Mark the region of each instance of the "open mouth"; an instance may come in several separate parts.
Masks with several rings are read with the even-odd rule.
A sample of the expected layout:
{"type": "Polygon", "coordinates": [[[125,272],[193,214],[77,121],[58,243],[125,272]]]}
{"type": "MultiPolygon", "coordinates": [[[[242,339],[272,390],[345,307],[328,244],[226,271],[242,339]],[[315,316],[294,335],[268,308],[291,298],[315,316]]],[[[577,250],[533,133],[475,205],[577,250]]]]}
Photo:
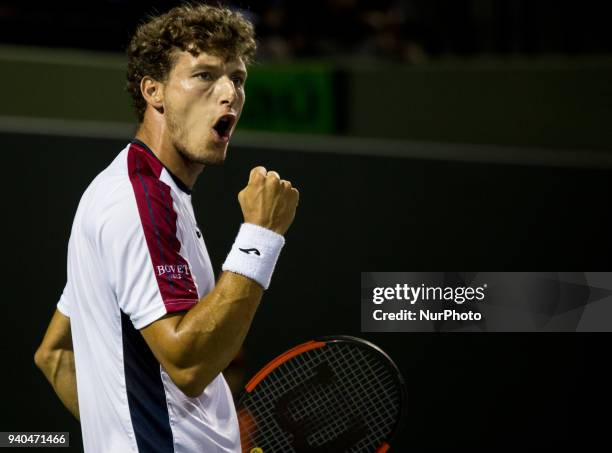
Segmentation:
{"type": "Polygon", "coordinates": [[[227,114],[220,117],[214,125],[213,129],[216,133],[219,139],[223,141],[228,141],[230,136],[231,130],[236,120],[236,116],[231,114],[227,114]]]}

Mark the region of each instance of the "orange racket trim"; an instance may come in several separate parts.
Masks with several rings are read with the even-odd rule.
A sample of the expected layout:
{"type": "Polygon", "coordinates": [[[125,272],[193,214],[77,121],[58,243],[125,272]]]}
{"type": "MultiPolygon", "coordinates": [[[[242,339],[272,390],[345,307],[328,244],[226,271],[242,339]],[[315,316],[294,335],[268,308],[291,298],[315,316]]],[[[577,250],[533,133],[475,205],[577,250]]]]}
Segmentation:
{"type": "Polygon", "coordinates": [[[249,393],[269,374],[275,369],[285,362],[302,353],[310,350],[320,348],[327,344],[324,342],[311,340],[311,341],[301,344],[287,351],[283,354],[277,357],[271,361],[263,368],[249,381],[245,387],[246,392],[249,393]]]}
{"type": "Polygon", "coordinates": [[[384,453],[388,451],[390,449],[390,445],[389,444],[385,442],[376,450],[376,453],[384,453]]]}

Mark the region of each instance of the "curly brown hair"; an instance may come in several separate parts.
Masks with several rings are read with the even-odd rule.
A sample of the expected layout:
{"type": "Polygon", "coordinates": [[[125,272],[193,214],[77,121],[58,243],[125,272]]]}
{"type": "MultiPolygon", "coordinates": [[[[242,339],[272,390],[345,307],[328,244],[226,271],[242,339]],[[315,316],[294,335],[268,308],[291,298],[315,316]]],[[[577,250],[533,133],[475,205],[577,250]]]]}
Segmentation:
{"type": "Polygon", "coordinates": [[[221,6],[213,6],[201,4],[185,4],[174,8],[162,15],[150,18],[143,24],[138,27],[127,49],[128,62],[127,75],[127,90],[130,94],[140,124],[143,120],[147,104],[140,91],[140,82],[144,76],[149,76],[156,80],[165,81],[174,63],[172,55],[176,49],[189,52],[196,57],[201,51],[226,58],[242,58],[246,65],[252,60],[256,50],[253,25],[241,14],[221,6]]]}

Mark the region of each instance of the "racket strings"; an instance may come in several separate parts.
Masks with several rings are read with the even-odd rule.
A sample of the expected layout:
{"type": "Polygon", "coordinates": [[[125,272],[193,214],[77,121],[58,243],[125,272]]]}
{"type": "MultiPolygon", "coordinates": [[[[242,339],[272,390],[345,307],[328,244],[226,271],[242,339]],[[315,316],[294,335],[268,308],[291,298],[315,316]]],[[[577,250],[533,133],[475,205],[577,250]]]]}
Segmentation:
{"type": "MultiPolygon", "coordinates": [[[[314,433],[313,438],[322,437],[321,442],[314,442],[314,444],[325,443],[322,441],[325,441],[336,436],[338,432],[343,432],[347,425],[345,422],[350,421],[340,417],[335,419],[336,423],[327,426],[323,428],[326,432],[319,431],[314,433]],[[329,435],[325,434],[329,431],[329,435]]],[[[382,419],[384,414],[380,414],[380,418],[374,418],[375,424],[372,426],[382,428],[384,421],[382,419]]],[[[330,400],[324,401],[324,407],[336,407],[331,404],[338,403],[338,399],[334,400],[330,400]]],[[[319,409],[319,413],[321,412],[316,400],[315,400],[311,406],[314,406],[314,410],[319,409]]],[[[388,416],[392,418],[390,421],[394,421],[392,420],[395,415],[388,413],[391,412],[387,409],[388,416]]],[[[296,419],[300,419],[300,414],[299,412],[294,415],[296,419]]],[[[304,410],[304,415],[310,412],[312,412],[307,409],[304,410]]],[[[330,394],[337,396],[338,392],[333,392],[330,394]]],[[[341,405],[346,404],[344,401],[340,400],[341,405]]],[[[344,408],[339,412],[344,414],[344,408]]],[[[254,427],[255,426],[248,426],[247,429],[254,427]]],[[[389,404],[385,407],[391,407],[389,404]]],[[[380,433],[384,435],[388,433],[380,433]]],[[[388,381],[392,379],[387,379],[388,381]]],[[[351,408],[346,409],[350,410],[351,408]]]]}
{"type": "Polygon", "coordinates": [[[249,446],[257,446],[275,452],[293,452],[294,435],[306,436],[308,444],[314,447],[329,444],[352,428],[363,429],[363,437],[346,451],[353,453],[374,451],[388,436],[394,427],[399,415],[401,397],[396,378],[378,357],[355,345],[348,343],[339,343],[308,351],[286,362],[267,376],[256,388],[239,402],[240,406],[250,414],[248,420],[241,424],[241,433],[249,446]],[[287,416],[300,428],[290,433],[278,424],[277,406],[281,397],[292,391],[296,395],[286,406],[287,416]],[[322,382],[300,389],[317,378],[323,366],[328,366],[334,376],[331,382],[322,382]]]}
{"type": "Polygon", "coordinates": [[[323,445],[336,437],[340,433],[345,432],[353,427],[359,420],[363,420],[365,415],[354,399],[342,389],[338,380],[336,377],[330,385],[320,385],[312,388],[300,398],[293,401],[292,415],[296,421],[304,421],[302,430],[307,433],[312,433],[308,438],[310,445],[317,446],[323,445]],[[357,412],[357,416],[351,415],[357,412]]]}
{"type": "MultiPolygon", "coordinates": [[[[330,432],[330,436],[326,436],[321,432],[315,432],[314,436],[324,436],[322,440],[328,440],[324,438],[327,437],[335,437],[335,436],[338,432],[338,428],[336,428],[332,425],[326,426],[326,430],[330,432]]],[[[339,427],[340,431],[343,431],[343,429],[346,425],[341,423],[339,424],[340,428],[339,427]]],[[[330,406],[330,402],[329,400],[324,403],[328,406],[325,407],[332,407],[334,406],[330,406]]],[[[341,422],[342,422],[342,418],[335,419],[341,422]]],[[[316,410],[319,407],[315,407],[316,410]]],[[[333,403],[333,401],[331,401],[331,403],[333,403]]],[[[379,421],[376,423],[380,423],[379,421]]],[[[299,418],[299,414],[298,417],[296,418],[299,418]]],[[[357,381],[360,382],[362,381],[357,381]]]]}

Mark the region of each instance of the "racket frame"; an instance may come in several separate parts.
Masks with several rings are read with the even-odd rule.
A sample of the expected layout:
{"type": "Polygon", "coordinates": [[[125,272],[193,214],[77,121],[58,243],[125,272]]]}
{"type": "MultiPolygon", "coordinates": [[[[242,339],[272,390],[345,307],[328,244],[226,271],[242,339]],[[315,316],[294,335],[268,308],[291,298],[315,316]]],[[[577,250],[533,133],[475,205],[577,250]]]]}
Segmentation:
{"type": "Polygon", "coordinates": [[[407,410],[406,404],[407,400],[407,391],[406,382],[396,363],[378,346],[364,339],[347,335],[330,335],[328,336],[321,336],[309,341],[300,344],[288,350],[274,358],[258,371],[245,386],[237,401],[238,405],[246,395],[254,390],[257,386],[263,380],[276,369],[284,363],[293,358],[308,351],[324,347],[329,344],[334,343],[349,343],[374,352],[382,357],[382,361],[392,373],[396,377],[396,381],[400,390],[400,404],[399,413],[395,425],[387,439],[383,443],[374,453],[382,453],[387,452],[390,448],[390,444],[396,436],[400,426],[405,419],[407,410]]]}

